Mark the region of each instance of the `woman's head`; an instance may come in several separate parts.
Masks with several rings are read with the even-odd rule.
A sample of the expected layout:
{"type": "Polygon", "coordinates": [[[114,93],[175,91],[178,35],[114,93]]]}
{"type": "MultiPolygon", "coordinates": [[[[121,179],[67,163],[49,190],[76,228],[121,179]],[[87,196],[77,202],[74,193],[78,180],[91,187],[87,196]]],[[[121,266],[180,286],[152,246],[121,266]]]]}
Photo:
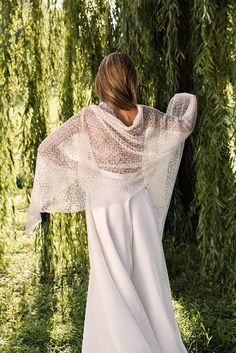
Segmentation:
{"type": "Polygon", "coordinates": [[[127,54],[120,52],[114,52],[104,57],[99,66],[95,81],[95,92],[99,99],[107,103],[112,109],[119,110],[119,109],[130,110],[136,106],[137,102],[136,98],[137,82],[137,73],[134,65],[131,59],[127,54]]]}

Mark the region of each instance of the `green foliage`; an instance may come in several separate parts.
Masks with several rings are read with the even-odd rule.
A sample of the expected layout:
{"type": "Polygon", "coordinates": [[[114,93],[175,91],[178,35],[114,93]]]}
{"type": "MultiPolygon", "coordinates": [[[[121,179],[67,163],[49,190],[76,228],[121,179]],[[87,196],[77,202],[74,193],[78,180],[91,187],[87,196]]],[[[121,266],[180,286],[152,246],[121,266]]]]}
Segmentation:
{"type": "Polygon", "coordinates": [[[1,162],[0,171],[0,217],[1,221],[0,226],[0,233],[3,233],[8,225],[13,225],[14,217],[14,207],[13,199],[8,196],[13,195],[15,182],[14,177],[15,166],[13,156],[12,141],[15,139],[12,133],[13,127],[12,117],[14,113],[14,107],[15,103],[14,99],[16,79],[15,64],[16,55],[15,32],[15,22],[18,16],[18,9],[16,1],[0,2],[0,21],[1,25],[0,38],[1,45],[0,50],[0,90],[1,94],[0,105],[0,157],[1,162]]]}
{"type": "Polygon", "coordinates": [[[46,127],[46,118],[48,114],[48,71],[47,62],[44,58],[46,54],[46,50],[44,42],[44,31],[45,27],[42,0],[32,0],[24,11],[28,11],[28,16],[24,19],[23,14],[22,17],[23,35],[22,48],[24,57],[26,62],[23,69],[22,75],[27,75],[27,80],[25,89],[27,94],[26,99],[24,102],[24,107],[22,123],[22,127],[24,139],[22,141],[22,169],[24,170],[26,183],[28,201],[32,183],[33,175],[35,167],[37,148],[42,139],[46,136],[47,132],[46,127]]]}
{"type": "Polygon", "coordinates": [[[233,79],[230,70],[232,58],[232,44],[234,40],[232,33],[236,31],[230,20],[233,14],[232,9],[228,4],[218,5],[212,2],[196,2],[192,15],[192,24],[197,30],[192,33],[192,40],[195,56],[194,55],[193,77],[195,89],[197,93],[199,102],[199,116],[196,133],[194,162],[195,162],[196,186],[192,208],[193,212],[198,209],[199,219],[196,234],[198,248],[201,258],[201,273],[208,278],[213,278],[222,283],[222,289],[233,289],[235,282],[234,270],[235,262],[235,244],[233,240],[236,233],[235,211],[236,207],[236,176],[233,171],[229,135],[235,128],[235,117],[229,109],[229,97],[227,86],[233,79]]]}

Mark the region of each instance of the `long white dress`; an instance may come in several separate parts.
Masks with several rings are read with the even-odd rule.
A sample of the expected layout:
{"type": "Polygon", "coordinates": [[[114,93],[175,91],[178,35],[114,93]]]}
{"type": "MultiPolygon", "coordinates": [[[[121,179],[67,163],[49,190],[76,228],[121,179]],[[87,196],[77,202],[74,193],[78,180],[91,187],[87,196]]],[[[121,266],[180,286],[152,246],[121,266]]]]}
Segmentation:
{"type": "Polygon", "coordinates": [[[34,227],[42,221],[41,212],[73,212],[85,209],[87,226],[90,266],[90,271],[82,347],[82,353],[187,353],[186,349],[182,341],[174,314],[171,292],[162,244],[163,227],[183,150],[184,141],[193,130],[196,122],[197,103],[195,95],[180,93],[171,98],[166,114],[150,106],[138,105],[138,113],[130,127],[126,127],[114,114],[104,102],[86,107],[70,118],[42,141],[38,149],[34,181],[26,228],[26,234],[33,234],[34,227]]]}
{"type": "Polygon", "coordinates": [[[150,197],[145,187],[125,202],[86,211],[87,228],[90,263],[90,272],[83,338],[82,353],[186,353],[174,315],[171,293],[161,237],[159,233],[150,197]]]}

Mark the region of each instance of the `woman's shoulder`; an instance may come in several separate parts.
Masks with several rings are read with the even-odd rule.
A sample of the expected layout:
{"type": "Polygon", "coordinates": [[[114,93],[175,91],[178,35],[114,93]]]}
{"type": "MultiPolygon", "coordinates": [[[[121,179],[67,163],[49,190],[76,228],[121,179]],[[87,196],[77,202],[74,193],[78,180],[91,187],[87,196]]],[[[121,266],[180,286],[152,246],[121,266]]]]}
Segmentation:
{"type": "MultiPolygon", "coordinates": [[[[76,114],[84,112],[87,117],[95,114],[99,112],[101,113],[105,111],[104,110],[100,105],[96,104],[92,104],[85,106],[76,114]]],[[[148,116],[159,116],[164,114],[163,112],[156,108],[152,106],[140,103],[139,106],[141,106],[143,113],[143,115],[148,116]]]]}
{"type": "Polygon", "coordinates": [[[88,104],[90,105],[85,105],[80,108],[74,113],[73,117],[75,116],[79,118],[83,117],[81,116],[83,115],[87,116],[93,114],[95,112],[94,107],[96,107],[96,105],[94,104],[88,104]]]}
{"type": "Polygon", "coordinates": [[[149,105],[141,104],[141,105],[143,108],[143,112],[148,115],[158,115],[162,114],[160,115],[164,114],[163,112],[158,109],[154,107],[149,105]]]}

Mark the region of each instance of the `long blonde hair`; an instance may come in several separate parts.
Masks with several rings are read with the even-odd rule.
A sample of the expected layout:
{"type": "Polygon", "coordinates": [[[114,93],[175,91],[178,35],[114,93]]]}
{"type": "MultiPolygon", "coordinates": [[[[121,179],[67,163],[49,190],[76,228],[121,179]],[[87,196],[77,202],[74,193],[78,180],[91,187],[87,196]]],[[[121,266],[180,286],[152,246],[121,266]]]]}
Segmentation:
{"type": "Polygon", "coordinates": [[[121,109],[126,110],[130,110],[136,107],[137,102],[136,93],[138,83],[137,82],[137,74],[136,69],[129,55],[121,52],[114,52],[104,57],[100,64],[95,80],[95,92],[97,96],[100,100],[105,102],[113,109],[117,110],[121,109]]]}

